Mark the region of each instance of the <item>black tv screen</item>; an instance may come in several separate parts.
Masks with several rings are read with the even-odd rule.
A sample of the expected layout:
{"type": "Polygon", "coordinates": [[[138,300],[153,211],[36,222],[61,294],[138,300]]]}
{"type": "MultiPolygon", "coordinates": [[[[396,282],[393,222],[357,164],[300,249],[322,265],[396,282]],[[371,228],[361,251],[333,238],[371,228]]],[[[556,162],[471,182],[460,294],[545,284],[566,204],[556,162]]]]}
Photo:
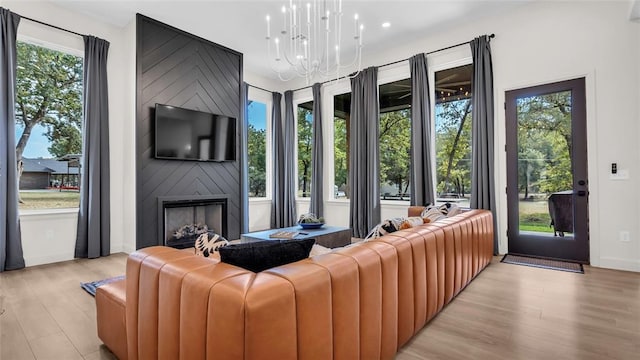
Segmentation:
{"type": "Polygon", "coordinates": [[[156,104],[155,109],[155,157],[161,159],[171,159],[209,161],[236,161],[236,119],[231,117],[187,109],[168,105],[156,104]]]}

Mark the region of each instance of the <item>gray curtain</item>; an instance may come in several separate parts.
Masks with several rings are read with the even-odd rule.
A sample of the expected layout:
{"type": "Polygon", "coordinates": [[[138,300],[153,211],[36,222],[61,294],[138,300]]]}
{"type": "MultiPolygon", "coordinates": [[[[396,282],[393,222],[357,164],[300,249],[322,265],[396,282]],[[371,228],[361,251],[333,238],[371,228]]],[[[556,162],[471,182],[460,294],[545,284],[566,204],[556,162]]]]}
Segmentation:
{"type": "Polygon", "coordinates": [[[323,141],[322,124],[321,101],[321,84],[317,83],[312,86],[313,100],[313,109],[312,152],[312,161],[311,198],[309,211],[319,217],[323,216],[323,202],[324,198],[323,191],[323,141]]]}
{"type": "Polygon", "coordinates": [[[272,199],[271,228],[279,228],[292,226],[296,224],[295,193],[294,152],[294,129],[292,93],[290,90],[285,93],[285,122],[282,121],[281,102],[282,95],[278,93],[273,92],[272,121],[273,163],[273,184],[272,199]]]}
{"type": "Polygon", "coordinates": [[[80,172],[81,176],[80,187],[81,192],[75,253],[75,257],[84,257],[93,258],[110,255],[110,181],[109,158],[109,127],[107,65],[109,42],[92,36],[84,36],[84,75],[83,79],[84,91],[84,96],[83,146],[80,172]]]}
{"type": "Polygon", "coordinates": [[[350,197],[350,225],[353,230],[353,237],[364,238],[371,229],[380,222],[379,156],[378,136],[379,130],[379,101],[377,79],[378,68],[372,67],[364,70],[351,80],[350,139],[349,163],[350,169],[349,173],[350,197]]]}
{"type": "Polygon", "coordinates": [[[420,53],[410,58],[411,84],[411,128],[412,132],[411,143],[411,205],[425,205],[434,203],[433,179],[431,161],[431,125],[430,102],[430,93],[429,89],[427,60],[424,54],[420,53]]]}
{"type": "MultiPolygon", "coordinates": [[[[470,43],[473,61],[473,68],[472,85],[473,89],[472,106],[472,172],[470,208],[486,209],[493,211],[494,229],[496,229],[496,195],[494,177],[495,173],[494,160],[494,112],[493,77],[490,43],[489,37],[485,35],[474,39],[470,43]]],[[[498,254],[497,229],[494,233],[494,254],[498,254]]]]}
{"type": "Polygon", "coordinates": [[[249,189],[248,184],[248,109],[249,100],[248,102],[248,84],[244,81],[241,87],[241,119],[242,119],[240,127],[241,141],[241,156],[240,160],[241,176],[241,226],[240,228],[242,233],[248,233],[249,216],[248,212],[249,208],[248,197],[248,193],[249,189]]]}
{"type": "Polygon", "coordinates": [[[0,271],[19,269],[25,267],[21,242],[21,235],[18,208],[18,194],[17,166],[15,136],[15,96],[16,74],[16,34],[20,20],[20,16],[4,8],[0,8],[0,102],[0,115],[2,119],[0,123],[0,145],[0,161],[0,271]]]}

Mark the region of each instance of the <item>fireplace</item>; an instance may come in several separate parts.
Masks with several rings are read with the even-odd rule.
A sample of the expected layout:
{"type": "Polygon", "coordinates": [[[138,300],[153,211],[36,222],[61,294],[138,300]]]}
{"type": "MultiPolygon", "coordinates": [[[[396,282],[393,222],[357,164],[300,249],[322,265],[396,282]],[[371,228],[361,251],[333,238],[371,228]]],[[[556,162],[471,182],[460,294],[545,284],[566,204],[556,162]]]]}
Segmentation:
{"type": "Polygon", "coordinates": [[[198,229],[200,233],[205,225],[207,229],[221,235],[227,239],[227,197],[223,195],[211,196],[205,196],[196,195],[192,196],[184,196],[158,197],[158,219],[159,229],[158,233],[160,237],[158,244],[181,249],[186,248],[193,247],[196,237],[193,230],[198,229]],[[176,236],[176,232],[181,234],[176,236]]]}

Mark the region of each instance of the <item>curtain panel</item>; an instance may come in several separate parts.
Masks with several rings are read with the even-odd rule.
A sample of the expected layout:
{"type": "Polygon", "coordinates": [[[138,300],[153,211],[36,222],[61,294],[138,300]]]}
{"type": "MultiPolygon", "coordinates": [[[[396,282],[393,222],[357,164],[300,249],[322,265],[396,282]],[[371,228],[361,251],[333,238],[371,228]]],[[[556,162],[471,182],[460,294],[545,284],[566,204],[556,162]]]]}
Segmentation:
{"type": "Polygon", "coordinates": [[[364,238],[371,229],[380,222],[380,195],[379,172],[379,142],[378,138],[379,126],[379,99],[377,79],[378,68],[371,67],[364,70],[351,80],[350,136],[349,149],[350,223],[354,237],[364,238]]]}
{"type": "Polygon", "coordinates": [[[18,206],[19,188],[17,173],[17,165],[15,135],[15,97],[16,75],[16,39],[18,26],[21,19],[19,15],[0,7],[0,118],[0,194],[0,245],[0,271],[19,269],[25,267],[25,262],[23,256],[18,206]]]}
{"type": "Polygon", "coordinates": [[[313,100],[313,126],[312,135],[312,159],[311,199],[309,211],[319,217],[323,217],[323,202],[324,198],[323,191],[323,141],[321,104],[321,83],[316,83],[312,86],[313,100]]]}
{"type": "Polygon", "coordinates": [[[75,257],[90,258],[110,255],[110,194],[109,127],[107,65],[109,42],[92,36],[84,36],[84,72],[83,76],[84,92],[83,150],[81,163],[80,196],[75,257]]]}
{"type": "MultiPolygon", "coordinates": [[[[496,203],[494,153],[494,100],[492,63],[489,37],[485,35],[474,39],[470,43],[472,53],[473,67],[472,84],[473,82],[472,115],[472,171],[470,208],[491,210],[493,214],[494,228],[496,228],[496,203]]],[[[498,254],[498,232],[494,231],[494,254],[498,254]]]]}
{"type": "Polygon", "coordinates": [[[411,84],[411,191],[411,205],[426,205],[434,203],[433,175],[431,157],[431,125],[430,102],[430,93],[428,79],[428,73],[427,60],[424,54],[420,53],[410,58],[411,84]]]}
{"type": "Polygon", "coordinates": [[[285,117],[283,125],[281,106],[282,94],[273,92],[272,122],[273,164],[273,181],[271,223],[271,228],[279,228],[293,226],[296,222],[295,195],[294,152],[294,122],[293,111],[292,92],[288,91],[285,94],[285,117]]]}

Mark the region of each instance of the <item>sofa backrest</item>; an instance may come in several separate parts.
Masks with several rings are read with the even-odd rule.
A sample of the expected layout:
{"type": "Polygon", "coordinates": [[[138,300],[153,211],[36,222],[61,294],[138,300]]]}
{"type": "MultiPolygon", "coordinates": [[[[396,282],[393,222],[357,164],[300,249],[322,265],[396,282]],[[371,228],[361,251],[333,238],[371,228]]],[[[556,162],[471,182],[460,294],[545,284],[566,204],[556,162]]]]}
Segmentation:
{"type": "Polygon", "coordinates": [[[491,213],[487,211],[473,210],[442,221],[392,233],[373,241],[264,271],[257,274],[228,264],[218,263],[170,248],[156,247],[143,249],[131,255],[127,264],[127,332],[129,359],[182,358],[243,359],[355,359],[388,359],[447,304],[483,268],[491,261],[493,236],[491,213]]]}

